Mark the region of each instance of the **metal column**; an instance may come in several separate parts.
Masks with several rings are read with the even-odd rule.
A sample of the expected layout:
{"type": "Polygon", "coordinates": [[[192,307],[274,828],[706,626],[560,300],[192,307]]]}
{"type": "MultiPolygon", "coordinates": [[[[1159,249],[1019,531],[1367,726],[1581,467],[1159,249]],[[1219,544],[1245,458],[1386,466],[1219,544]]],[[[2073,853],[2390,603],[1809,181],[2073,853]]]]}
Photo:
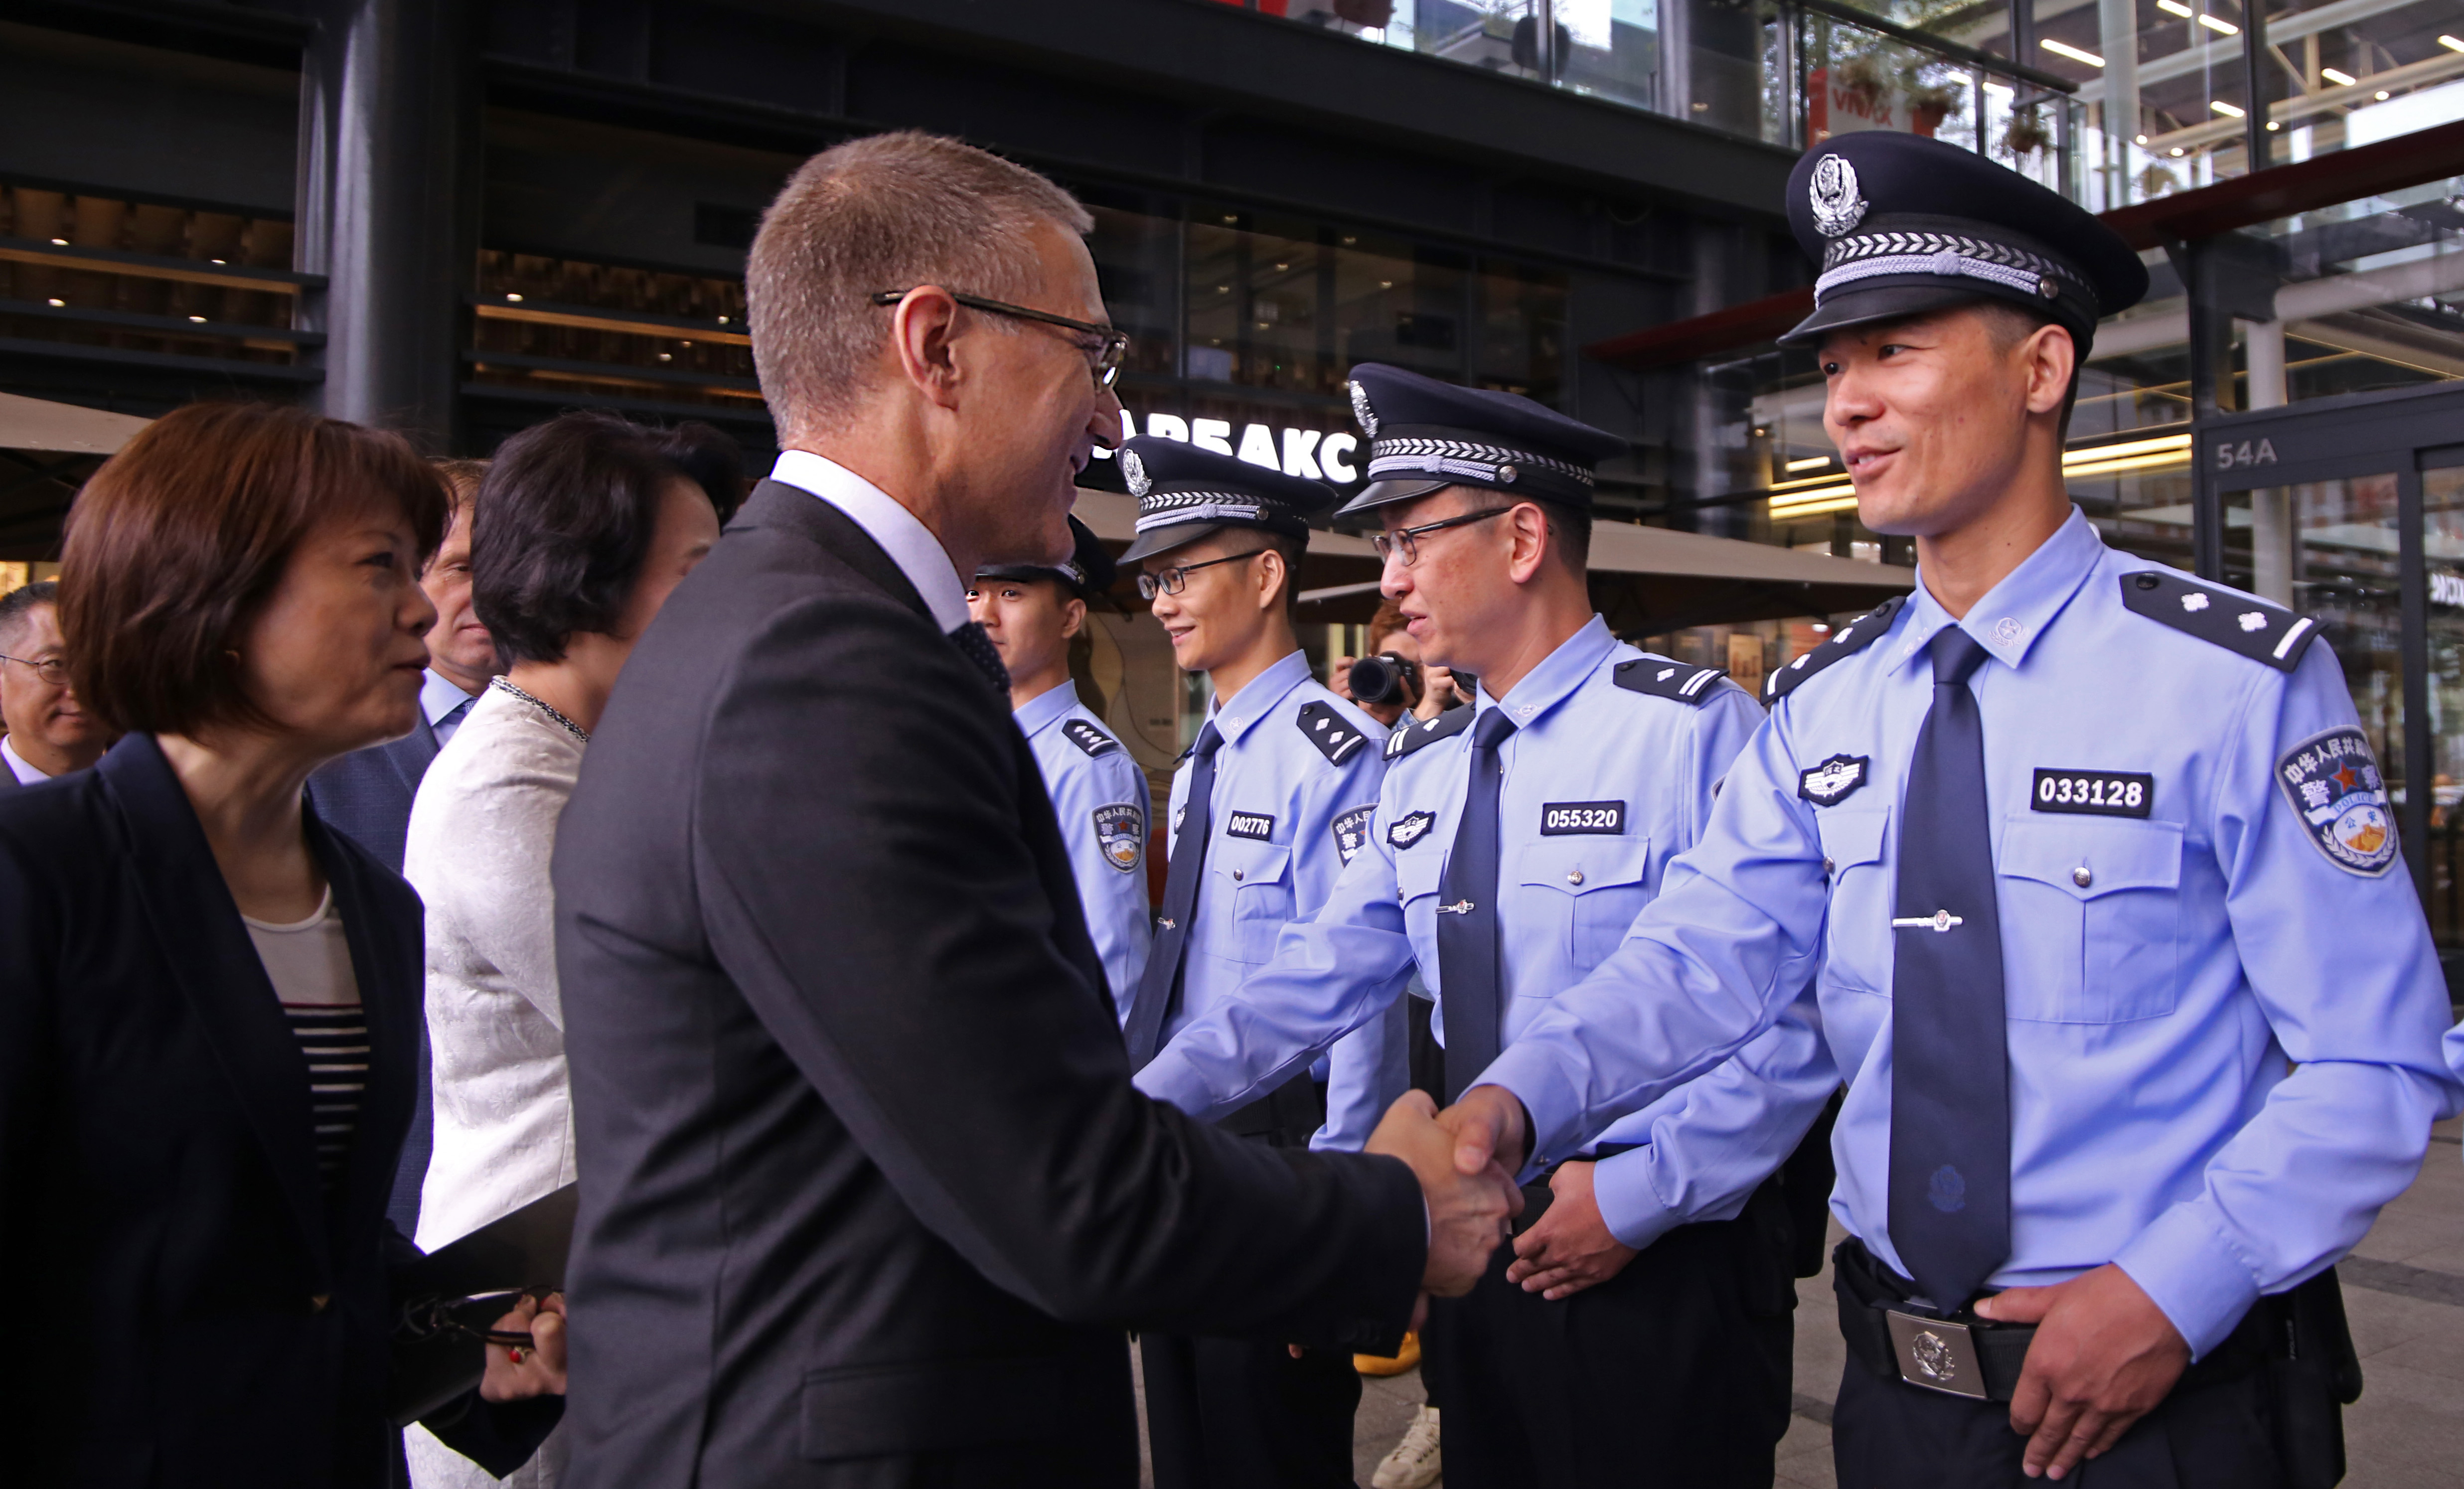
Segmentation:
{"type": "Polygon", "coordinates": [[[326,333],[322,410],[330,416],[399,429],[431,454],[452,449],[463,293],[475,256],[476,191],[466,190],[477,146],[475,93],[465,34],[466,0],[325,0],[315,12],[316,33],[303,56],[296,257],[299,269],[328,276],[327,290],[302,298],[302,323],[326,333]]]}

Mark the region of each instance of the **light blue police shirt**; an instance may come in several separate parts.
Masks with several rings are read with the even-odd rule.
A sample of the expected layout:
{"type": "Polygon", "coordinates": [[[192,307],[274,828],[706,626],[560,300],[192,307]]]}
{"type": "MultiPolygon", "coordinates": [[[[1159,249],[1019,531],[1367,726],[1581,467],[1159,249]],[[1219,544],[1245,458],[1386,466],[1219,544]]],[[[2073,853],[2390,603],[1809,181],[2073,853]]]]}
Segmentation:
{"type": "Polygon", "coordinates": [[[1126,1020],[1148,953],[1151,922],[1145,859],[1150,794],[1146,777],[1120,743],[1078,699],[1073,682],[1065,681],[1014,712],[1045,780],[1067,846],[1089,929],[1121,1019],[1126,1020]]]}
{"type": "MultiPolygon", "coordinates": [[[[1526,1029],[1482,1078],[1520,1097],[1535,1124],[1534,1153],[1563,1152],[1734,1048],[1778,1011],[1818,959],[1821,1025],[1851,1087],[1835,1133],[1835,1214],[1881,1260],[1904,1274],[1887,1231],[1894,936],[1933,931],[1893,928],[1897,814],[1908,762],[1933,692],[1927,643],[1958,623],[1991,656],[1969,682],[1981,713],[2006,990],[2012,1146],[2012,1254],[1991,1283],[2039,1286],[2118,1262],[2202,1355],[2226,1336],[2258,1295],[2282,1291],[2342,1257],[2418,1170],[2431,1124],[2464,1095],[2439,1059],[2447,999],[2422,910],[2393,846],[2365,830],[2388,815],[2341,670],[2326,646],[2312,645],[2290,674],[2126,607],[2123,586],[2150,564],[2109,549],[2075,508],[2065,525],[1956,624],[1921,584],[1878,639],[1814,672],[1784,697],[1730,773],[1703,843],[1669,867],[1667,886],[1617,953],[1526,1029]]],[[[2277,634],[2301,624],[2233,590],[2180,582],[2184,605],[2277,634]]]]}
{"type": "MultiPolygon", "coordinates": [[[[1607,957],[1661,885],[1669,860],[1700,837],[1721,777],[1763,717],[1750,694],[1724,681],[1700,702],[1633,691],[1615,681],[1617,665],[1644,659],[1682,684],[1704,672],[1619,644],[1596,615],[1499,700],[1481,692],[1478,709],[1504,709],[1518,726],[1501,745],[1499,931],[1505,1035],[1509,1040],[1548,1010],[1556,995],[1607,957]]],[[[1398,731],[1370,836],[1314,919],[1281,932],[1274,960],[1204,1018],[1190,1020],[1136,1080],[1140,1089],[1190,1111],[1220,1114],[1272,1087],[1330,1040],[1396,1005],[1416,969],[1438,997],[1432,1025],[1442,1040],[1446,1006],[1437,950],[1439,887],[1463,808],[1471,728],[1460,715],[1400,726],[1439,736],[1416,747],[1398,731]]],[[[1600,1141],[1642,1145],[1599,1164],[1594,1191],[1612,1233],[1638,1249],[1682,1222],[1730,1218],[1796,1145],[1838,1083],[1810,1018],[1810,999],[1715,1072],[1609,1127],[1600,1141]]]]}
{"type": "MultiPolygon", "coordinates": [[[[1355,854],[1384,772],[1385,728],[1314,681],[1306,655],[1296,650],[1260,673],[1228,701],[1210,701],[1208,717],[1224,741],[1216,757],[1210,840],[1185,952],[1181,996],[1159,1036],[1166,1045],[1179,1029],[1207,1018],[1272,952],[1283,927],[1311,914],[1324,903],[1347,859],[1355,854]]],[[[1311,1147],[1357,1150],[1385,1109],[1408,1084],[1407,1054],[1399,1019],[1366,1028],[1332,1050],[1327,1079],[1327,1119],[1311,1147]]],[[[1185,805],[1192,765],[1185,759],[1175,775],[1165,842],[1175,841],[1185,805]]],[[[1210,1108],[1207,1120],[1221,1119],[1234,1107],[1210,1108]]]]}

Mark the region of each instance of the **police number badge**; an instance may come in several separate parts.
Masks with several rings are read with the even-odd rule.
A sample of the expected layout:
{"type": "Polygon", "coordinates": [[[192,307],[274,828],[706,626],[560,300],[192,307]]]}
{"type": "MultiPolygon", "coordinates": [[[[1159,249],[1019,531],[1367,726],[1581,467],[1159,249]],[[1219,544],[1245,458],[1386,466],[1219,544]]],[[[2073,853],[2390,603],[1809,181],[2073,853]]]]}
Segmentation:
{"type": "Polygon", "coordinates": [[[1824,156],[1817,163],[1809,185],[1810,205],[1818,230],[1825,237],[1837,238],[1856,228],[1867,210],[1855,169],[1846,159],[1835,153],[1824,156]]]}
{"type": "Polygon", "coordinates": [[[1139,866],[1144,847],[1143,815],[1135,804],[1124,803],[1097,807],[1092,815],[1098,844],[1106,861],[1123,873],[1133,872],[1139,866]]]}
{"type": "Polygon", "coordinates": [[[1152,483],[1144,468],[1141,456],[1134,450],[1122,450],[1118,457],[1123,476],[1132,495],[1142,498],[1150,493],[1152,483]]]}
{"type": "Polygon", "coordinates": [[[2359,730],[2346,725],[2316,735],[2288,750],[2277,765],[2277,781],[2319,850],[2340,868],[2364,877],[2380,877],[2393,865],[2397,846],[2387,791],[2368,743],[2359,730]]]}

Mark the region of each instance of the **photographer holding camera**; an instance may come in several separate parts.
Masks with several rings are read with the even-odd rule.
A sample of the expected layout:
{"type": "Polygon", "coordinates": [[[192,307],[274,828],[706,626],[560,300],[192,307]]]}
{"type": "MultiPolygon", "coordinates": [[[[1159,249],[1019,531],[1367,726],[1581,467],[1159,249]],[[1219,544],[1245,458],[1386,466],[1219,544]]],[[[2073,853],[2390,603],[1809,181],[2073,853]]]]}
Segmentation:
{"type": "Polygon", "coordinates": [[[1470,679],[1458,683],[1448,668],[1422,665],[1418,642],[1409,634],[1402,613],[1392,601],[1386,601],[1373,618],[1368,629],[1367,655],[1361,658],[1338,657],[1331,669],[1330,690],[1390,728],[1407,713],[1418,718],[1431,718],[1468,700],[1470,679]],[[1356,668],[1359,684],[1357,690],[1352,686],[1356,668]]]}

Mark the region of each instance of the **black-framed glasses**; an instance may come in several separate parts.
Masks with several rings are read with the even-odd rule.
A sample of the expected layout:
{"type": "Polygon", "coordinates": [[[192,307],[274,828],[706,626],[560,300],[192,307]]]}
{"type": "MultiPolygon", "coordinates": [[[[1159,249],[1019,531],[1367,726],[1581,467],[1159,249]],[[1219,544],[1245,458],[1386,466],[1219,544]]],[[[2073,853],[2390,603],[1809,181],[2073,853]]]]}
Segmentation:
{"type": "Polygon", "coordinates": [[[1137,579],[1137,587],[1142,599],[1152,602],[1158,593],[1177,595],[1183,592],[1188,575],[1202,569],[1252,558],[1269,550],[1262,548],[1210,560],[1167,568],[1152,574],[1140,574],[1137,579]]]}
{"type": "Polygon", "coordinates": [[[0,663],[12,662],[33,669],[45,684],[55,687],[66,687],[70,681],[70,669],[67,661],[56,658],[34,660],[0,655],[0,663]]]}
{"type": "Polygon", "coordinates": [[[1467,525],[1506,514],[1514,509],[1510,506],[1491,509],[1409,528],[1371,533],[1370,539],[1381,563],[1390,561],[1399,549],[1403,566],[1409,568],[1416,564],[1418,557],[1418,539],[1420,536],[1467,525]]]}
{"type": "MultiPolygon", "coordinates": [[[[1112,327],[954,291],[946,291],[957,303],[972,309],[1061,327],[1102,339],[1100,349],[1079,348],[1090,356],[1090,372],[1099,390],[1112,387],[1124,363],[1131,339],[1127,334],[1112,327]]],[[[907,290],[874,292],[869,297],[873,306],[894,306],[914,291],[907,290]]]]}

